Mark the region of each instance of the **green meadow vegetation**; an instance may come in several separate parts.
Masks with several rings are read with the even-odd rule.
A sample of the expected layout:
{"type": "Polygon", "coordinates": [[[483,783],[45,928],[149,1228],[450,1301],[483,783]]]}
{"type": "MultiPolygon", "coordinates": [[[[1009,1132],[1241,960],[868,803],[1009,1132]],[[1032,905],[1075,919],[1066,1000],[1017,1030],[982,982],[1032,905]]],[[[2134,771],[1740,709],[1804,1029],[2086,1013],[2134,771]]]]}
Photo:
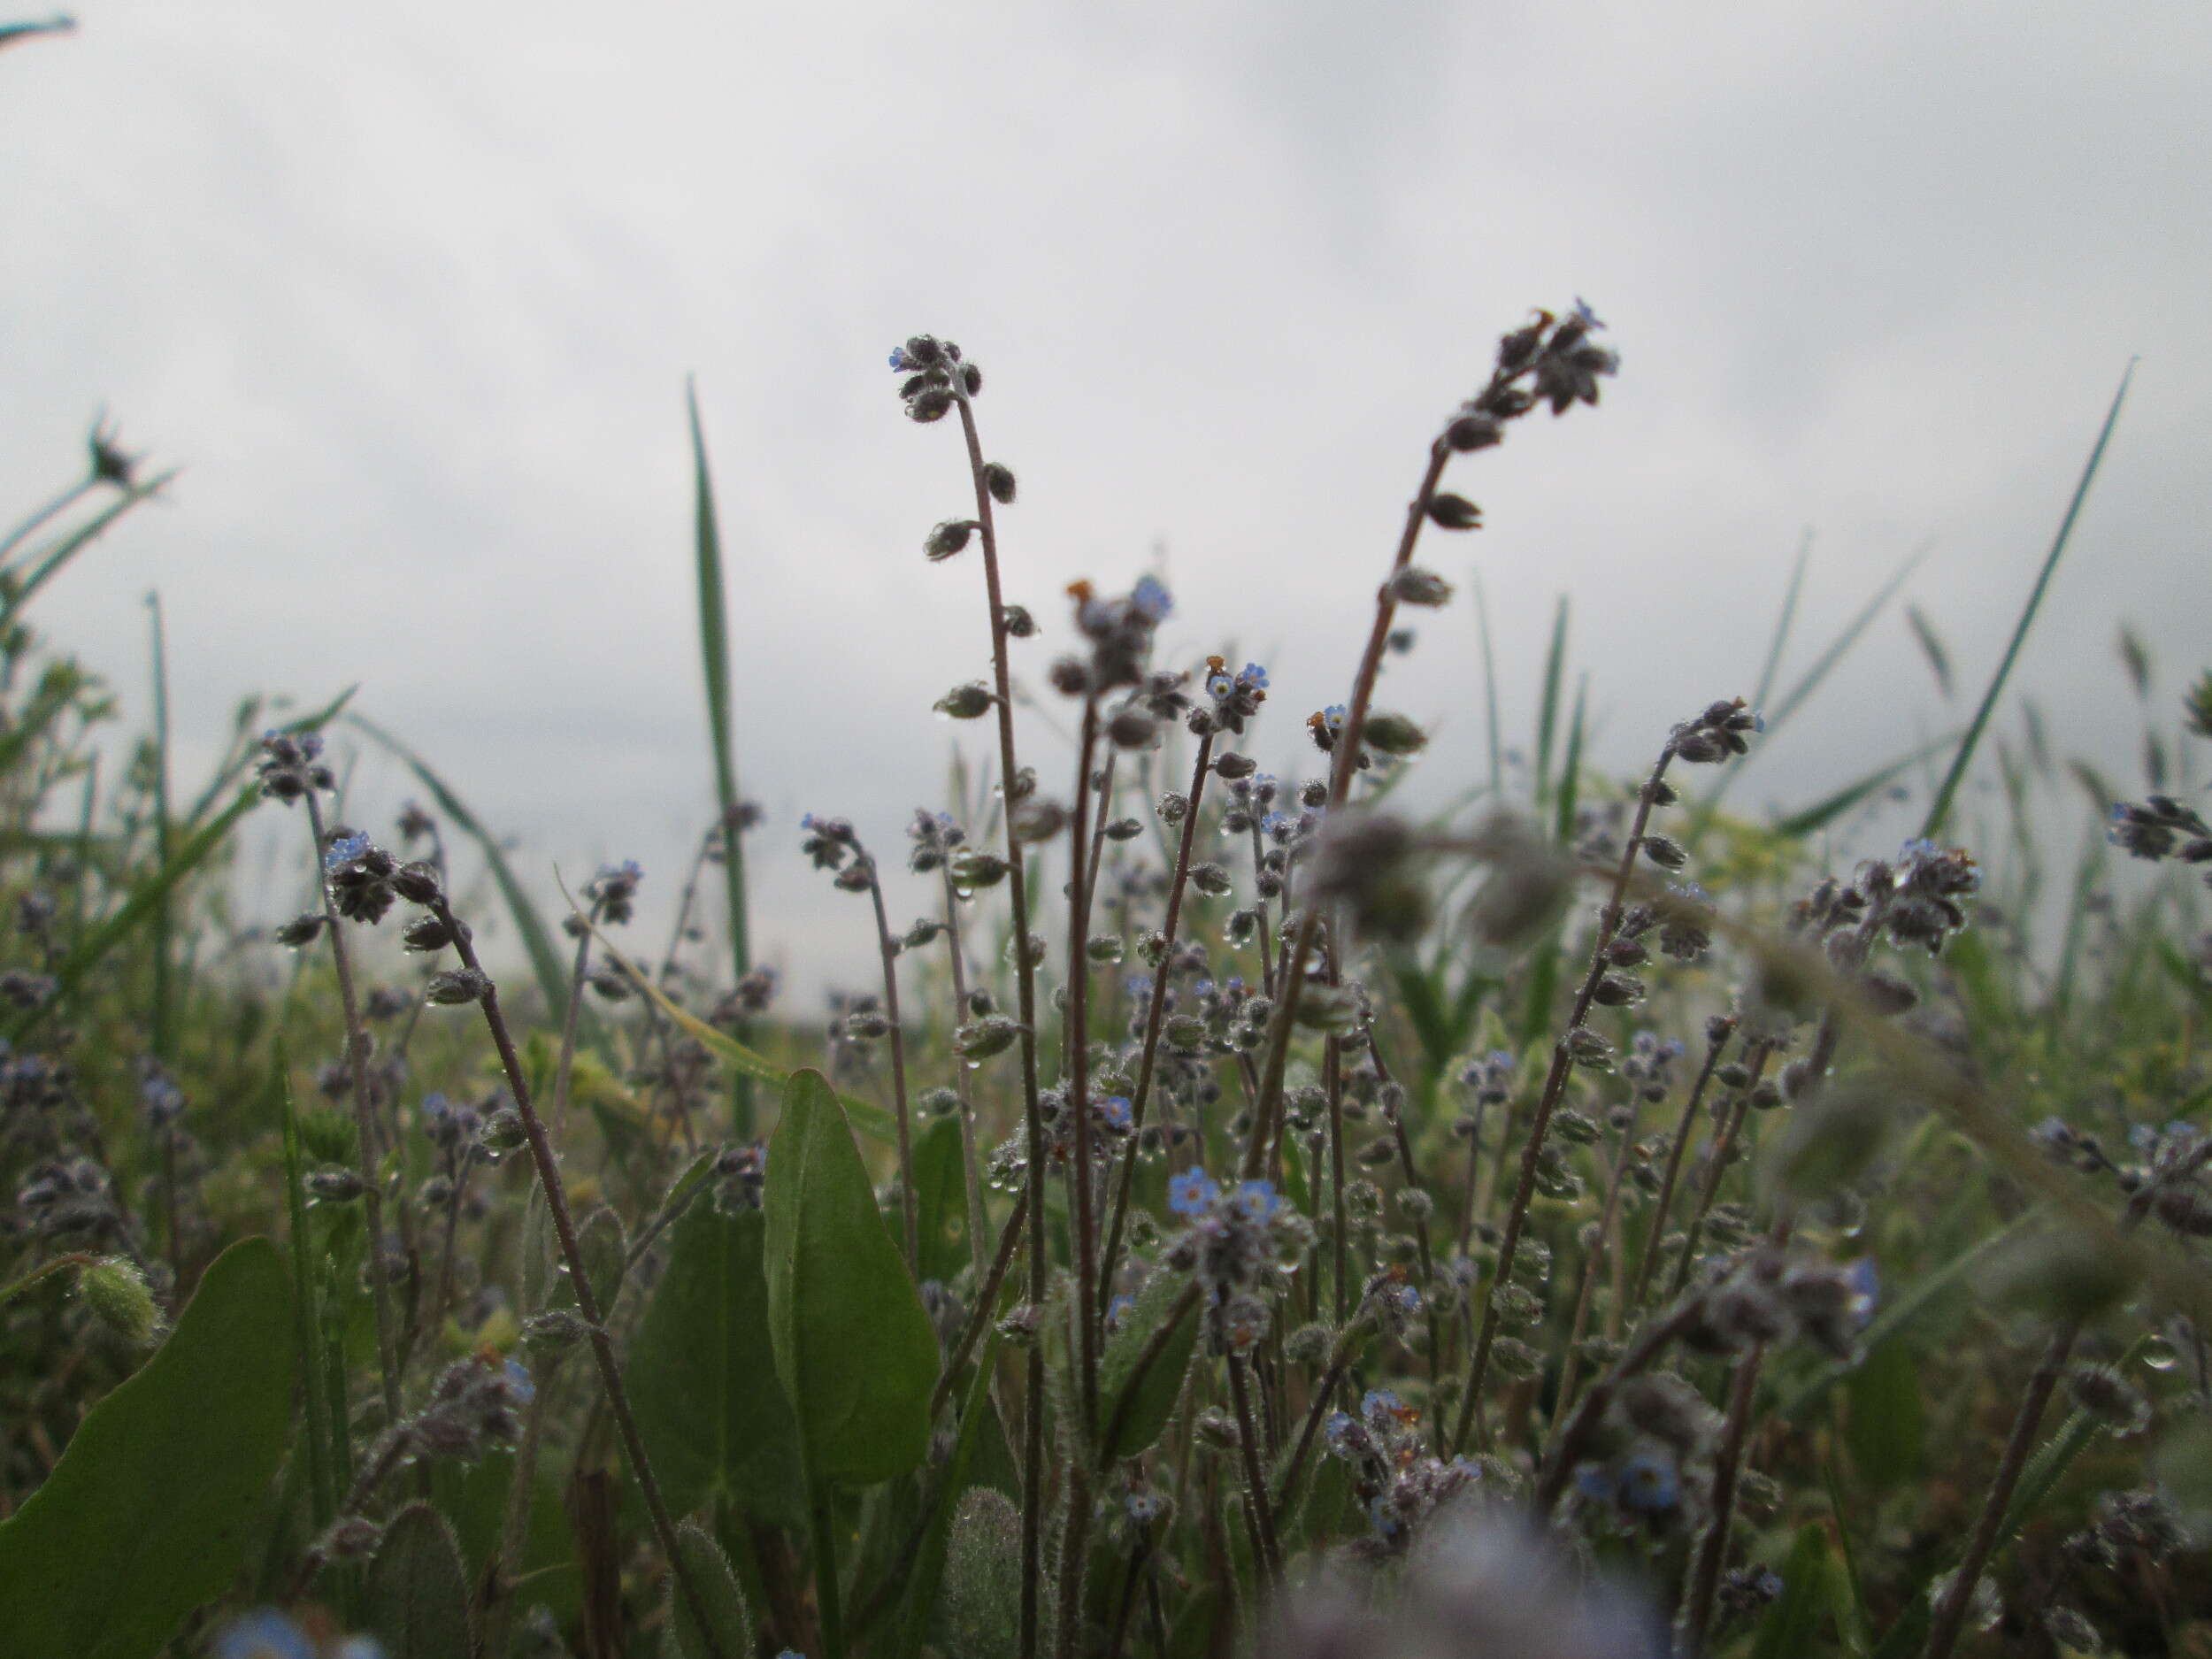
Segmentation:
{"type": "Polygon", "coordinates": [[[742,577],[726,558],[695,406],[696,616],[717,808],[687,870],[606,866],[541,912],[540,882],[449,777],[350,694],[320,707],[247,698],[208,777],[177,775],[157,602],[149,603],[152,706],[128,709],[38,623],[40,596],[173,480],[95,428],[83,474],[0,534],[0,1655],[448,1659],[519,1655],[1371,1656],[2212,1654],[2212,1314],[2207,787],[2212,672],[2120,649],[2143,724],[2111,753],[2058,754],[2009,680],[2123,410],[2116,395],[2050,545],[2023,557],[2016,631],[1984,685],[1958,687],[1938,620],[1913,609],[1943,734],[1777,815],[1745,811],[1739,777],[1811,722],[1816,690],[1898,598],[1902,570],[1839,621],[1800,615],[1793,579],[1759,680],[1651,723],[1632,776],[1596,765],[1563,599],[1525,760],[1508,752],[1490,687],[1486,769],[1408,802],[1430,714],[1388,706],[1390,660],[1455,628],[1490,658],[1475,492],[1520,444],[1574,445],[1618,360],[1581,303],[1517,325],[1420,450],[1403,522],[1376,526],[1374,611],[1356,634],[1292,645],[1344,664],[1340,704],[1281,709],[1263,664],[1155,651],[1174,598],[1156,579],[1025,610],[1019,505],[974,357],[927,334],[895,347],[882,442],[935,445],[956,515],[915,526],[918,553],[974,591],[973,639],[945,652],[943,714],[987,753],[907,820],[767,823],[743,794],[742,577]],[[823,1016],[786,1007],[749,947],[747,842],[795,836],[881,972],[823,1016]],[[348,757],[393,756],[419,789],[396,820],[357,818],[348,757]],[[236,859],[246,824],[279,826],[295,852],[278,894],[247,892],[236,859]],[[640,881],[681,895],[668,938],[640,938],[640,881]],[[1247,752],[1302,732],[1302,776],[1269,776],[1247,752]],[[1050,743],[1015,717],[1025,696],[1065,716],[1050,743]],[[1865,825],[1905,812],[1918,833],[1870,849],[1865,825]]]}

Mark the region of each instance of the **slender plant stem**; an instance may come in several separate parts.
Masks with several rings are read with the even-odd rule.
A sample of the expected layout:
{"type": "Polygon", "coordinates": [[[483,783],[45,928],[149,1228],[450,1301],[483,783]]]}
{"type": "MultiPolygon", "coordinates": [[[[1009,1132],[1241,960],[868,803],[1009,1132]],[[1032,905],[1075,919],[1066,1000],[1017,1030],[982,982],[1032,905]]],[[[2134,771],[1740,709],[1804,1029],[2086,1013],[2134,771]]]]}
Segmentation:
{"type": "MultiPolygon", "coordinates": [[[[952,388],[970,466],[988,608],[1007,854],[1009,894],[1014,936],[1029,1206],[1031,1216],[1041,1218],[1045,1212],[1046,1160],[1038,1075],[1035,964],[1029,948],[1029,907],[1025,853],[1016,833],[1012,792],[1020,776],[1013,720],[1013,699],[994,505],[972,402],[956,373],[952,388]]],[[[1044,1503],[1044,1453],[1045,1382],[1042,1351],[1033,1345],[1028,1356],[1024,1417],[1023,1551],[1019,1650],[1025,1659],[1033,1659],[1039,1649],[1038,1591],[1043,1571],[1041,1518],[1044,1503]]],[[[1047,1228],[1041,1223],[1027,1229],[1029,1246],[1028,1299],[1041,1309],[1049,1294],[1047,1228]]]]}
{"type": "Polygon", "coordinates": [[[1327,1366],[1310,1399],[1290,1460],[1284,1469],[1276,1492],[1275,1507],[1279,1513],[1290,1513],[1317,1432],[1336,1389],[1348,1371],[1361,1326],[1357,1324],[1346,1325],[1333,1348],[1327,1366]]]}
{"type": "MultiPolygon", "coordinates": [[[[975,1111],[971,1069],[964,1063],[955,1063],[955,1079],[959,1105],[964,1178],[972,1263],[979,1286],[986,1271],[986,1233],[987,1223],[982,1194],[979,1155],[976,1141],[975,1111]]],[[[945,913],[955,1008],[954,1026],[965,1018],[968,1001],[964,935],[960,918],[960,902],[948,861],[941,868],[944,889],[945,913]]]]}
{"type": "Polygon", "coordinates": [[[527,1079],[499,1002],[496,986],[482,970],[470,933],[440,894],[428,907],[447,929],[465,968],[484,977],[480,1004],[523,1127],[545,1200],[600,1376],[605,1402],[617,1425],[631,1471],[676,1584],[714,1659],[740,1659],[721,1653],[705,1603],[678,1547],[675,1528],[628,1400],[618,1360],[580,1248],[559,1165],[542,1122],[533,1105],[527,1079]]]}
{"type": "Polygon", "coordinates": [[[1554,1432],[1572,1403],[1579,1380],[1580,1345],[1586,1330],[1599,1275],[1605,1260],[1635,1131],[1641,1087],[1632,1093],[1625,1110],[1628,1115],[1620,1133],[1593,1245],[1582,1264],[1581,1280],[1567,1339],[1561,1379],[1553,1414],[1554,1432]]]}
{"type": "Polygon", "coordinates": [[[1731,1015],[1716,1023],[1700,1072],[1687,1099],[1671,1148],[1661,1185],[1651,1214],[1634,1283],[1624,1303],[1629,1309],[1640,1309],[1663,1246],[1666,1225],[1685,1153],[1707,1090],[1727,1045],[1734,1034],[1739,1022],[1731,1015]]]}
{"type": "MultiPolygon", "coordinates": [[[[1079,1447],[1071,1449],[1065,1474],[1058,1582],[1056,1651],[1059,1659],[1079,1659],[1083,1624],[1087,1559],[1092,1507],[1088,1463],[1079,1447]]],[[[1079,1323],[1085,1323],[1079,1308],[1075,1310],[1079,1323]]]]}
{"type": "Polygon", "coordinates": [[[1106,1243],[1100,1263],[1100,1303],[1093,1316],[1102,1324],[1107,1287],[1114,1281],[1137,1163],[1136,1138],[1144,1126],[1156,1067],[1174,951],[1205,783],[1210,770],[1213,734],[1210,730],[1200,740],[1171,874],[1161,934],[1163,943],[1160,958],[1154,970],[1137,1084],[1132,1104],[1131,1155],[1122,1161],[1106,1243]]]}
{"type": "Polygon", "coordinates": [[[1682,1250],[1676,1263],[1670,1286],[1669,1295],[1679,1295],[1688,1285],[1705,1225],[1732,1159],[1735,1141],[1749,1110],[1749,1101],[1774,1050],[1770,1043],[1755,1041],[1747,1048],[1749,1078],[1713,1148],[1698,1204],[1686,1232],[1682,1250]]]}
{"type": "Polygon", "coordinates": [[[991,1317],[1015,1248],[1023,1235],[1027,1210],[1027,1194],[1018,1195],[987,1274],[980,1282],[970,1319],[949,1357],[933,1394],[928,1417],[933,1423],[949,1402],[956,1377],[991,1317]]]}
{"type": "Polygon", "coordinates": [[[401,1417],[397,1352],[384,1252],[383,1200],[379,1153],[380,1133],[366,1078],[371,1040],[361,1020],[349,949],[325,863],[325,829],[318,795],[311,787],[303,796],[311,836],[316,878],[330,938],[346,1032],[348,1073],[356,1120],[365,1225],[369,1240],[370,1275],[383,1400],[388,1424],[396,1424],[401,1417]]]}
{"type": "Polygon", "coordinates": [[[1065,1009],[1068,1077],[1066,1110],[1071,1116],[1074,1153],[1071,1175],[1077,1281],[1075,1300],[1081,1429],[1070,1461],[1081,1457],[1080,1445],[1097,1427],[1098,1350],[1101,1323],[1092,1311],[1103,1302],[1103,1287],[1097,1279],[1098,1245],[1094,1225],[1094,1190],[1088,1083],[1087,953],[1089,887],[1084,878],[1092,792],[1090,779],[1100,726],[1095,695],[1085,699],[1071,846],[1071,895],[1065,1009]]]}
{"type": "Polygon", "coordinates": [[[1227,1373],[1238,1424],[1241,1468],[1247,1502],[1253,1516],[1262,1550],[1260,1567],[1263,1590],[1271,1589],[1280,1584],[1282,1569],[1272,1511],[1269,1502],[1242,1356],[1233,1351],[1226,1357],[1227,1373]]]}
{"type": "Polygon", "coordinates": [[[1755,1343],[1737,1360],[1723,1436],[1716,1454],[1710,1502],[1711,1517],[1699,1546],[1694,1577],[1678,1623],[1675,1653],[1682,1659],[1691,1659],[1703,1652],[1714,1596],[1726,1555],[1744,1445],[1765,1346],[1755,1343]]]}
{"type": "Polygon", "coordinates": [[[910,1275],[919,1278],[918,1202],[915,1188],[904,1049],[896,971],[898,944],[891,933],[877,866],[872,857],[863,851],[877,932],[889,1029],[906,1260],[910,1275]]]}
{"type": "MultiPolygon", "coordinates": [[[[1577,994],[1566,1026],[1556,1041],[1544,1088],[1529,1127],[1513,1201],[1508,1211],[1492,1286],[1509,1283],[1527,1214],[1533,1197],[1540,1156],[1553,1113],[1562,1098],[1572,1067],[1571,1038],[1584,1025],[1609,963],[1608,952],[1624,913],[1624,900],[1665,773],[1677,751],[1671,737],[1639,795],[1636,813],[1606,902],[1601,910],[1590,966],[1577,994]]],[[[1495,1298],[1486,1298],[1469,1373],[1450,1446],[1463,1446],[1484,1385],[1499,1317],[1495,1298]]]]}
{"type": "MultiPolygon", "coordinates": [[[[1962,1557],[1932,1615],[1922,1659],[1947,1659],[1962,1631],[1974,1588],[1996,1547],[2019,1479],[2033,1451],[2042,1417],[2062,1377],[2085,1323],[2077,1317],[2057,1331],[2024,1393],[1996,1474],[1962,1557]]],[[[2124,1232],[2132,1231],[2147,1213],[2165,1182],[2148,1182],[2132,1196],[2118,1226],[2124,1232]]],[[[2165,1183],[2185,1183],[2212,1158],[2212,1142],[2207,1142],[2183,1166],[2167,1174],[2165,1183]]]]}

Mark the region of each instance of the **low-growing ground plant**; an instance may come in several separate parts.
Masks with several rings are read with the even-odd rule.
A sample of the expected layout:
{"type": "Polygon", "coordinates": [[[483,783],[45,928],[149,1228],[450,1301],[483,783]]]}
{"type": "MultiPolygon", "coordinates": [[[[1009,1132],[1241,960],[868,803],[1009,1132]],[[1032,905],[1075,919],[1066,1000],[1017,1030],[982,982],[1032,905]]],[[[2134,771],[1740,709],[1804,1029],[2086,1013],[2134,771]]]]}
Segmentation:
{"type": "Polygon", "coordinates": [[[902,820],[768,824],[739,792],[721,549],[695,410],[700,614],[717,794],[664,945],[636,940],[637,865],[603,867],[548,926],[494,834],[424,760],[349,706],[242,709],[222,764],[196,789],[173,776],[165,709],[119,767],[105,688],[31,630],[31,602],[104,529],[165,486],[99,426],[84,475],[0,544],[0,1654],[391,1655],[1517,1655],[2204,1652],[2212,1640],[2208,1078],[2212,945],[2201,933],[2212,674],[2171,706],[2131,637],[2123,653],[2145,711],[2145,788],[2131,794],[2106,754],[2064,764],[2004,690],[2120,407],[2113,410],[1978,710],[1963,729],[1770,822],[1730,813],[1724,794],[1896,590],[1889,585],[1792,686],[1779,683],[1792,599],[1763,680],[1652,719],[1629,779],[1592,765],[1559,614],[1532,763],[1491,772],[1443,809],[1404,805],[1425,725],[1386,695],[1411,618],[1454,603],[1451,546],[1482,526],[1473,483],[1507,442],[1572,444],[1618,359],[1581,302],[1531,315],[1430,436],[1362,639],[1297,644],[1349,657],[1341,703],[1283,710],[1260,663],[1164,655],[1164,584],[1074,585],[1064,608],[1018,603],[1018,480],[984,439],[981,370],[952,341],[917,334],[889,354],[899,407],[946,455],[951,511],[921,541],[980,607],[936,710],[989,735],[989,767],[902,820]],[[749,949],[744,838],[795,834],[881,970],[819,1019],[787,1010],[749,949]],[[295,919],[263,928],[240,918],[233,831],[250,813],[289,821],[295,919]],[[389,825],[357,818],[335,757],[362,742],[397,753],[424,793],[389,825]],[[1921,833],[1877,857],[1838,856],[1870,809],[1908,800],[1921,833]],[[1024,694],[1058,700],[1072,737],[1041,750],[1015,713],[1024,694]],[[2101,822],[2068,878],[2052,863],[2085,792],[2101,822]],[[1303,776],[1263,773],[1251,751],[1302,731],[1303,776]],[[518,946],[488,961],[476,940],[495,918],[518,946]]]}

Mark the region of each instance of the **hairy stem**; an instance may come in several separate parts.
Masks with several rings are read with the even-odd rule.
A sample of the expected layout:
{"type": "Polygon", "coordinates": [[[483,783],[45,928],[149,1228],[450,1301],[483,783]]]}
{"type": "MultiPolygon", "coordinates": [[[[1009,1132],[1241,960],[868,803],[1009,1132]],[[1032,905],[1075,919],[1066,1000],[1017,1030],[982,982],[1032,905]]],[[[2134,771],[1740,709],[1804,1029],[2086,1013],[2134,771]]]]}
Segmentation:
{"type": "Polygon", "coordinates": [[[388,1424],[396,1424],[400,1416],[397,1352],[384,1250],[383,1198],[379,1155],[380,1130],[370,1094],[367,1070],[372,1041],[362,1021],[349,956],[325,860],[325,829],[318,795],[311,788],[303,795],[313,846],[314,866],[331,942],[346,1033],[346,1060],[357,1129],[365,1225],[369,1241],[370,1275],[383,1400],[388,1424]]]}

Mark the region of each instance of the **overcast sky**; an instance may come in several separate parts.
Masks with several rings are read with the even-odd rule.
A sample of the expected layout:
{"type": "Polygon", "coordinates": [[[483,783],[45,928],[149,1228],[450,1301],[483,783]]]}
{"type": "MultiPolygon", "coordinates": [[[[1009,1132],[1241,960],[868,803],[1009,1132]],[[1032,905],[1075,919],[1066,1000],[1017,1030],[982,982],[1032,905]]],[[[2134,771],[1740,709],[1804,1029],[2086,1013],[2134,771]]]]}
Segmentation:
{"type": "MultiPolygon", "coordinates": [[[[389,5],[352,9],[86,0],[77,35],[0,53],[0,517],[68,480],[96,408],[180,480],[41,600],[42,626],[111,674],[134,721],[145,713],[144,593],[158,587],[168,614],[180,771],[197,779],[244,691],[319,702],[349,684],[518,844],[531,880],[634,854],[666,897],[711,800],[695,646],[683,384],[696,373],[730,557],[743,780],[772,816],[755,841],[762,956],[857,964],[865,917],[797,861],[797,814],[842,811],[887,848],[916,803],[940,800],[950,733],[927,704],[987,663],[974,556],[931,567],[921,537],[967,500],[956,433],[902,419],[886,353],[917,329],[956,338],[985,369],[984,441],[1022,480],[1004,526],[1010,591],[1060,635],[1067,581],[1163,573],[1179,601],[1164,644],[1264,657],[1277,688],[1253,747],[1294,772],[1304,712],[1342,697],[1427,440],[1527,309],[1587,296],[1624,356],[1601,409],[1533,420],[1452,474],[1492,527],[1432,542],[1431,561],[1488,585],[1509,741],[1526,741],[1552,606],[1569,594],[1604,767],[1625,773],[1704,701],[1749,690],[1801,535],[1814,536],[1797,664],[1916,546],[1932,549],[1907,591],[1944,633],[1969,701],[1995,660],[2128,359],[2142,358],[2116,439],[2016,683],[2047,706],[2061,744],[2134,781],[2138,721],[2112,651],[2123,619],[2153,645],[2167,698],[2212,656],[2212,442],[2211,12],[2201,5],[1177,4],[1137,5],[389,5]]],[[[1742,805],[1801,802],[1952,722],[1899,609],[1747,777],[1742,805]]],[[[1462,595],[1392,674],[1387,702],[1438,723],[1423,782],[1440,800],[1484,764],[1472,615],[1462,595]]],[[[378,826],[407,791],[388,764],[364,761],[356,816],[378,826]]]]}

